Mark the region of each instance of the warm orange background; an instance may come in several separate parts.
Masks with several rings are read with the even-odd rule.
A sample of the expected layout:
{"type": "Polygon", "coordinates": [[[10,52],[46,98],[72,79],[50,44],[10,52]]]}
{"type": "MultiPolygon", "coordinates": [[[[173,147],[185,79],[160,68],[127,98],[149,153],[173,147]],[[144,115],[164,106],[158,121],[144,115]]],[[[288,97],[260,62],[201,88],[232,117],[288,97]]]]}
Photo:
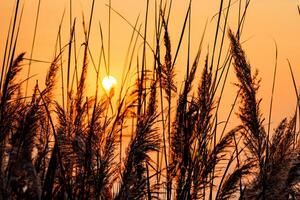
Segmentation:
{"type": "MultiPolygon", "coordinates": [[[[297,9],[298,0],[252,0],[250,5],[242,38],[244,48],[252,66],[258,69],[262,78],[262,84],[259,95],[263,98],[262,107],[266,119],[269,107],[275,59],[275,40],[278,46],[279,55],[278,62],[278,69],[273,112],[273,121],[276,125],[282,117],[291,115],[294,111],[296,103],[296,97],[286,58],[291,61],[296,79],[300,81],[300,37],[300,18],[297,9]]],[[[55,41],[59,25],[64,9],[66,13],[62,29],[63,45],[67,44],[69,35],[69,0],[42,0],[39,23],[33,58],[46,61],[52,61],[55,41]]],[[[208,21],[208,28],[203,49],[200,68],[201,70],[204,61],[206,50],[212,48],[216,19],[211,19],[219,10],[219,0],[208,1],[194,0],[192,10],[192,58],[194,58],[206,21],[208,21]]],[[[112,12],[111,43],[111,74],[120,79],[123,66],[132,30],[120,17],[112,12]]],[[[25,4],[18,48],[18,52],[26,51],[29,58],[32,41],[38,0],[23,0],[21,5],[25,4]]],[[[105,41],[107,41],[108,13],[107,0],[97,0],[96,4],[92,29],[91,42],[92,52],[97,61],[100,49],[99,21],[103,25],[105,41]]],[[[112,7],[124,15],[133,24],[140,13],[140,23],[144,22],[146,0],[112,0],[112,7]]],[[[188,4],[187,0],[174,1],[169,29],[174,51],[178,41],[188,4]]],[[[0,5],[0,60],[2,60],[7,32],[15,1],[9,0],[1,0],[0,5]]],[[[88,20],[92,0],[73,0],[73,17],[77,17],[77,47],[84,41],[82,35],[82,11],[87,22],[88,20]]],[[[221,117],[225,118],[235,96],[236,89],[232,83],[236,80],[232,78],[228,81],[223,100],[221,117]]],[[[176,67],[178,85],[182,83],[185,66],[187,42],[185,38],[176,67]]],[[[32,86],[37,78],[42,82],[48,68],[48,64],[38,63],[32,63],[31,74],[38,74],[30,81],[32,86]]],[[[149,43],[153,45],[154,29],[154,1],[150,0],[150,6],[148,36],[149,43]]],[[[230,17],[229,26],[235,29],[237,20],[237,4],[232,7],[230,17]]],[[[96,81],[92,78],[89,82],[89,90],[92,91],[96,81]]],[[[90,65],[90,73],[92,77],[94,72],[90,65]]],[[[232,69],[229,77],[234,77],[232,69]]],[[[25,65],[24,78],[27,70],[25,65]]],[[[140,39],[138,46],[143,43],[140,39]]],[[[141,56],[142,49],[138,48],[141,56]]],[[[57,99],[61,93],[59,89],[57,99]]],[[[149,67],[153,63],[149,61],[149,67]]]]}

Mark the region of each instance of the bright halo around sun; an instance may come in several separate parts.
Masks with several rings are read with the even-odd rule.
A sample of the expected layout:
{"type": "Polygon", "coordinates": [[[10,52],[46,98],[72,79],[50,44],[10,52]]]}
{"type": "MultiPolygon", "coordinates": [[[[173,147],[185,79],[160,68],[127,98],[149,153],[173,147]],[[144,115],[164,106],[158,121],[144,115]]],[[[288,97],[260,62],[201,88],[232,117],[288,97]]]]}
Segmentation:
{"type": "Polygon", "coordinates": [[[114,87],[116,86],[117,82],[116,78],[110,75],[109,76],[105,76],[102,81],[103,88],[108,92],[114,87]]]}

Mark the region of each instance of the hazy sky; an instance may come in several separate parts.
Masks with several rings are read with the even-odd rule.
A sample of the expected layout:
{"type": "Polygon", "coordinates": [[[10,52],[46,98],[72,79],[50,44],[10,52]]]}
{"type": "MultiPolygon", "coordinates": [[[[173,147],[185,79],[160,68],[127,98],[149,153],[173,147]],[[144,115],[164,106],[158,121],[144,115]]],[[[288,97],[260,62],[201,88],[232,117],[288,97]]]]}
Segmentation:
{"type": "MultiPolygon", "coordinates": [[[[268,111],[268,106],[270,99],[271,90],[275,59],[275,40],[278,46],[278,70],[273,113],[276,124],[283,117],[292,114],[295,107],[295,96],[292,81],[287,63],[287,58],[291,61],[295,74],[296,80],[300,80],[300,18],[297,9],[298,0],[252,0],[249,9],[242,38],[244,48],[251,65],[259,70],[262,83],[260,95],[263,99],[262,105],[263,111],[268,111]]],[[[34,59],[49,61],[53,58],[54,46],[60,21],[65,9],[66,13],[62,29],[63,35],[63,44],[67,44],[69,29],[69,0],[41,0],[41,7],[35,47],[33,55],[34,59]]],[[[192,59],[197,49],[206,21],[208,21],[208,27],[203,48],[207,49],[212,45],[216,21],[213,17],[218,11],[220,0],[194,0],[192,7],[192,59]]],[[[120,78],[132,30],[120,17],[112,12],[111,47],[111,74],[120,78]]],[[[23,0],[21,5],[25,4],[18,48],[19,52],[26,51],[29,58],[38,0],[23,0]]],[[[107,35],[108,13],[107,0],[96,0],[94,20],[92,28],[91,43],[93,54],[97,59],[100,45],[99,21],[103,27],[105,40],[107,41],[107,35]]],[[[146,0],[112,0],[112,7],[124,15],[133,24],[140,13],[140,23],[144,22],[146,0]]],[[[170,21],[170,34],[173,51],[178,41],[180,32],[188,5],[188,0],[174,1],[170,21]]],[[[9,0],[2,0],[0,4],[0,60],[2,60],[4,45],[10,19],[15,1],[9,0]]],[[[82,12],[88,20],[92,0],[73,0],[73,17],[77,18],[77,25],[78,35],[82,30],[82,12]]],[[[181,83],[185,66],[186,54],[186,40],[185,39],[176,67],[178,78],[178,83],[181,83]]],[[[236,89],[233,85],[235,79],[231,78],[226,87],[223,106],[227,108],[231,106],[236,89]]],[[[32,74],[37,74],[36,79],[43,79],[48,68],[47,64],[34,63],[32,67],[32,74]]],[[[149,26],[148,37],[151,44],[154,33],[154,1],[150,0],[149,26]]],[[[233,5],[228,26],[235,28],[237,19],[237,5],[233,5]]],[[[78,37],[78,47],[83,41],[83,37],[78,37]]],[[[93,86],[95,82],[91,81],[88,85],[93,86]]],[[[201,59],[203,65],[204,58],[204,53],[201,59]]]]}

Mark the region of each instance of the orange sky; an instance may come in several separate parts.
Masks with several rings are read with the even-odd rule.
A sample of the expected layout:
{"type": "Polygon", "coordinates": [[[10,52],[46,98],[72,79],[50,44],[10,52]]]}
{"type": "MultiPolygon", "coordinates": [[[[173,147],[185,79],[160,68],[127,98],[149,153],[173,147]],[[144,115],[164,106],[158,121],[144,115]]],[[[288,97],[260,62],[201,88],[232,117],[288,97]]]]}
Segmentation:
{"type": "MultiPolygon", "coordinates": [[[[297,9],[298,0],[252,0],[247,17],[242,40],[246,41],[243,45],[252,66],[258,69],[262,78],[262,83],[260,95],[263,99],[262,108],[266,118],[270,99],[275,58],[275,49],[274,40],[277,44],[279,53],[277,78],[273,114],[273,121],[277,124],[282,117],[291,115],[295,107],[295,96],[292,81],[286,59],[291,61],[295,74],[296,80],[300,80],[300,58],[299,54],[300,48],[300,18],[297,9]]],[[[67,43],[69,35],[69,0],[42,0],[39,23],[33,58],[41,60],[49,61],[53,58],[54,46],[59,23],[64,10],[66,10],[66,16],[63,27],[63,44],[67,43]]],[[[206,50],[208,46],[212,46],[216,20],[211,20],[213,15],[218,12],[219,0],[209,1],[194,0],[192,10],[192,59],[199,44],[205,23],[208,19],[208,28],[203,49],[206,50]]],[[[120,79],[121,74],[132,30],[118,15],[112,14],[111,45],[111,74],[120,79]]],[[[21,6],[24,2],[24,13],[18,48],[19,52],[26,51],[29,58],[38,0],[23,0],[21,6]]],[[[104,36],[107,41],[108,9],[107,0],[97,0],[96,5],[91,40],[91,47],[94,55],[97,59],[99,52],[100,37],[98,24],[99,20],[104,28],[104,36]]],[[[112,0],[112,7],[117,10],[133,23],[139,14],[141,24],[144,19],[145,4],[146,0],[112,0]]],[[[188,4],[187,0],[174,1],[169,27],[173,51],[178,41],[180,32],[188,4]]],[[[2,59],[9,21],[13,10],[14,0],[2,0],[0,4],[0,61],[2,59]]],[[[77,29],[82,35],[82,12],[88,17],[92,0],[78,0],[73,2],[73,16],[78,18],[77,29]]],[[[226,111],[225,116],[234,98],[236,89],[233,85],[234,78],[230,79],[227,85],[222,105],[226,111]]],[[[183,47],[176,65],[176,69],[178,76],[178,84],[182,82],[186,56],[186,40],[184,40],[183,47]]],[[[34,63],[30,74],[37,74],[32,83],[37,79],[42,80],[48,68],[48,64],[34,63]]],[[[154,35],[154,20],[150,18],[154,15],[154,1],[150,1],[149,26],[149,43],[153,44],[152,39],[154,35]]],[[[230,18],[229,25],[234,28],[236,23],[237,6],[233,6],[230,18]]],[[[78,47],[83,41],[83,37],[78,33],[78,47]]],[[[90,89],[95,85],[94,81],[89,81],[90,89]]],[[[204,58],[204,53],[201,59],[203,65],[204,58]]],[[[234,77],[233,72],[230,77],[234,77]]]]}

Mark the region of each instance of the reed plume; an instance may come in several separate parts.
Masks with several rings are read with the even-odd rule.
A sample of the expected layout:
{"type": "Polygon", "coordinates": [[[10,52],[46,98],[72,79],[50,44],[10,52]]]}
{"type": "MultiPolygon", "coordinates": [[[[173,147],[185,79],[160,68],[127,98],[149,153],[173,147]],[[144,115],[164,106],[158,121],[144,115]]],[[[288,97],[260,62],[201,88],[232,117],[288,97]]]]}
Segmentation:
{"type": "MultiPolygon", "coordinates": [[[[229,29],[229,36],[231,43],[231,53],[234,59],[234,66],[239,83],[238,85],[241,91],[240,95],[241,103],[239,115],[241,120],[243,129],[242,133],[244,137],[245,145],[251,154],[245,154],[251,156],[250,160],[256,163],[255,168],[255,175],[249,185],[247,185],[242,198],[249,199],[287,199],[292,192],[295,197],[298,193],[293,191],[288,182],[289,173],[297,166],[298,159],[297,155],[299,151],[297,141],[295,141],[296,136],[295,125],[295,115],[288,123],[286,119],[284,119],[275,131],[271,141],[269,141],[264,128],[262,115],[260,113],[260,102],[262,101],[257,99],[257,91],[259,87],[259,82],[256,80],[257,72],[253,78],[250,65],[246,60],[245,54],[238,40],[229,29]]],[[[294,179],[298,179],[297,175],[294,179]]]]}
{"type": "MultiPolygon", "coordinates": [[[[118,193],[114,199],[141,199],[146,197],[147,193],[147,180],[148,182],[146,173],[147,171],[147,165],[152,161],[149,155],[151,152],[155,152],[159,150],[159,142],[157,130],[155,126],[155,121],[157,116],[156,109],[156,81],[152,81],[147,108],[145,115],[141,116],[138,116],[138,122],[136,126],[136,130],[134,135],[129,145],[127,150],[127,154],[125,162],[125,168],[122,174],[121,185],[118,193]]],[[[150,193],[150,198],[152,196],[150,193]]]]}

